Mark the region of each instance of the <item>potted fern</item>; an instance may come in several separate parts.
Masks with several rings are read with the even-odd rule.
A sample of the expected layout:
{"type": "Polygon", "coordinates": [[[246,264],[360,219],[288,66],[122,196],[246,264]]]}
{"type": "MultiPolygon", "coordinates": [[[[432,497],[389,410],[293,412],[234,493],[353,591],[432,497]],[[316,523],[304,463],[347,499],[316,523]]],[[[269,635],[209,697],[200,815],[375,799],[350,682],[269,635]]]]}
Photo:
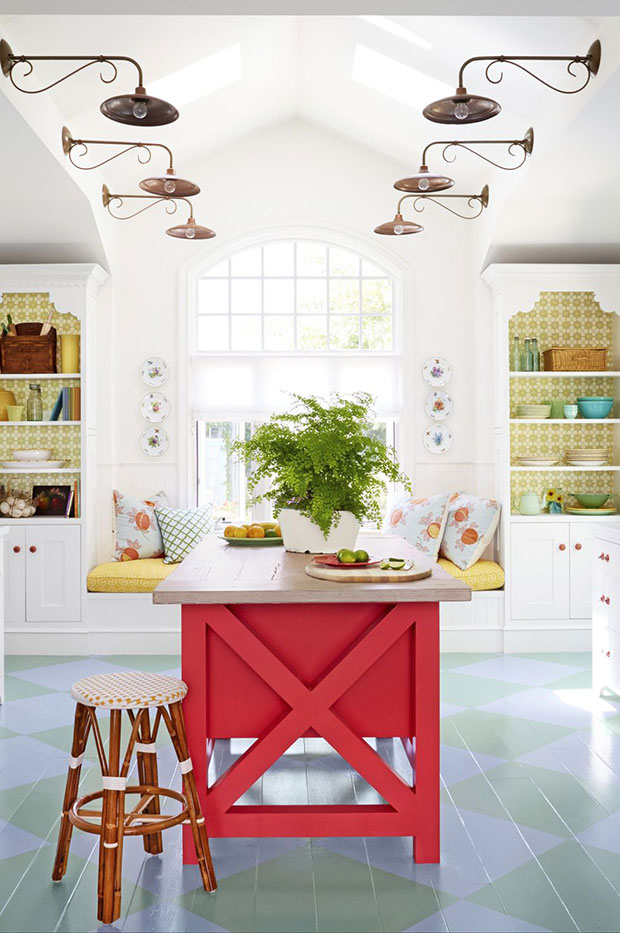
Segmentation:
{"type": "Polygon", "coordinates": [[[380,520],[382,498],[390,481],[400,483],[408,490],[412,489],[409,480],[400,470],[393,450],[372,435],[372,396],[358,391],[348,398],[336,393],[327,400],[314,396],[292,395],[293,405],[289,412],[274,414],[258,428],[248,441],[236,441],[231,450],[250,467],[248,486],[254,503],[271,500],[280,525],[286,550],[296,552],[323,553],[354,547],[363,519],[380,520]],[[265,492],[256,495],[258,485],[269,486],[265,492]]]}

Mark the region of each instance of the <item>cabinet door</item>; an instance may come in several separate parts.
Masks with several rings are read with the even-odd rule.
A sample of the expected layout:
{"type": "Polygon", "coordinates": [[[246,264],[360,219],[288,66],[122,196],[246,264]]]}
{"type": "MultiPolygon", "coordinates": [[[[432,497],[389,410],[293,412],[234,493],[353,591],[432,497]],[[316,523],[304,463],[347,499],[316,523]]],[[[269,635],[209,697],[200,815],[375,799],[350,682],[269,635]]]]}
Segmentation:
{"type": "Polygon", "coordinates": [[[26,528],[18,522],[8,525],[8,534],[4,539],[4,562],[5,622],[15,624],[22,624],[25,620],[25,552],[26,528]]]}
{"type": "Polygon", "coordinates": [[[513,619],[549,620],[569,618],[569,585],[570,545],[569,522],[548,521],[513,524],[511,531],[511,615],[513,619]]]}
{"type": "Polygon", "coordinates": [[[70,622],[81,621],[81,586],[80,527],[55,524],[28,527],[26,537],[26,622],[70,622]]]}
{"type": "Polygon", "coordinates": [[[591,524],[579,522],[570,524],[570,618],[575,619],[590,619],[592,615],[592,546],[593,532],[591,524]]]}

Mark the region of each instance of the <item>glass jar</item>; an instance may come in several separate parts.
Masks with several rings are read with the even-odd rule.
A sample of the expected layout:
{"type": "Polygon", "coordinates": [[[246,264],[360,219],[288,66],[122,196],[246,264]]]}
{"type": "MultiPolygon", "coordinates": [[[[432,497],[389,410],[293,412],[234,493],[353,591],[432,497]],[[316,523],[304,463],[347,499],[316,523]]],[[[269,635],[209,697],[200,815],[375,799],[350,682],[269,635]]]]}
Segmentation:
{"type": "Polygon", "coordinates": [[[521,371],[525,372],[529,372],[533,371],[533,355],[532,353],[530,339],[526,338],[524,342],[524,348],[521,357],[521,371]]]}
{"type": "Polygon", "coordinates": [[[531,348],[533,359],[533,371],[537,372],[540,371],[540,354],[538,346],[538,342],[537,338],[531,338],[531,348]]]}
{"type": "Polygon", "coordinates": [[[513,372],[517,372],[521,370],[521,354],[520,341],[519,336],[515,336],[513,343],[512,355],[511,364],[511,369],[513,372]]]}
{"type": "Polygon", "coordinates": [[[43,416],[41,390],[40,384],[29,384],[30,392],[27,401],[27,421],[42,421],[43,416]]]}

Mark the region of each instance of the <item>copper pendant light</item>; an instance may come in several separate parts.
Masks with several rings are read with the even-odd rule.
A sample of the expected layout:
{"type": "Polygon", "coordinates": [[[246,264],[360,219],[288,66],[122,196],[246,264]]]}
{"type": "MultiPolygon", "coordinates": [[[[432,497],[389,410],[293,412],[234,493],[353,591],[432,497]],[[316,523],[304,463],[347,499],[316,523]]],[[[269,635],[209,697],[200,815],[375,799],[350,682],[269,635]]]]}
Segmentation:
{"type": "Polygon", "coordinates": [[[170,228],[165,231],[168,235],[189,240],[196,239],[207,239],[216,236],[215,232],[209,228],[197,224],[193,215],[191,203],[187,198],[167,195],[163,196],[154,196],[146,194],[121,194],[111,193],[108,187],[105,183],[102,187],[102,205],[107,209],[111,216],[118,220],[128,220],[133,218],[160,203],[164,203],[166,212],[170,214],[176,213],[179,203],[183,202],[188,205],[190,213],[187,222],[170,228]],[[130,214],[120,215],[114,212],[118,208],[122,208],[125,200],[145,200],[151,202],[130,214]]]}
{"type": "Polygon", "coordinates": [[[63,151],[75,167],[81,170],[92,170],[100,167],[132,150],[136,150],[138,159],[141,164],[147,164],[152,156],[152,149],[157,148],[165,150],[169,157],[169,166],[164,175],[153,176],[140,182],[140,187],[151,194],[164,197],[173,195],[179,197],[190,197],[200,193],[200,188],[196,183],[177,177],[173,165],[173,155],[169,147],[161,143],[151,143],[110,140],[80,139],[73,138],[69,129],[65,125],[61,135],[63,151]],[[120,151],[92,165],[84,165],[75,160],[87,156],[89,146],[104,146],[123,147],[120,151]]]}
{"type": "Polygon", "coordinates": [[[191,213],[186,224],[177,225],[167,229],[166,233],[170,236],[177,238],[193,240],[208,239],[216,236],[215,232],[209,228],[197,224],[191,213]]]}
{"type": "Polygon", "coordinates": [[[151,126],[168,124],[178,119],[179,114],[176,108],[166,101],[147,94],[144,84],[142,68],[136,60],[125,56],[69,56],[15,55],[6,40],[0,40],[0,64],[3,74],[8,77],[15,88],[23,93],[36,94],[49,90],[72,76],[97,63],[112,67],[112,76],[107,78],[100,74],[102,82],[108,84],[114,81],[119,74],[115,62],[127,62],[135,66],[138,74],[138,85],[133,94],[120,95],[109,98],[100,105],[101,112],[108,118],[121,123],[139,126],[151,126]],[[18,64],[25,65],[24,77],[29,76],[34,69],[32,63],[36,61],[68,61],[85,63],[43,88],[29,89],[17,85],[13,72],[18,64]]]}
{"type": "Polygon", "coordinates": [[[399,210],[395,215],[394,220],[381,224],[374,228],[374,233],[384,235],[396,236],[413,234],[421,232],[424,228],[420,225],[411,221],[406,221],[403,217],[399,210]]]}
{"type": "Polygon", "coordinates": [[[427,192],[435,192],[447,189],[454,185],[453,179],[442,175],[430,172],[427,165],[423,163],[420,167],[418,173],[399,180],[394,183],[394,188],[401,191],[422,193],[427,192]]]}
{"type": "Polygon", "coordinates": [[[494,78],[490,72],[494,65],[510,64],[520,69],[550,89],[565,94],[575,94],[584,89],[598,72],[601,59],[601,41],[595,40],[585,56],[508,56],[504,55],[472,57],[464,62],[459,71],[458,84],[454,96],[444,98],[427,105],[423,111],[424,116],[432,122],[448,124],[466,124],[479,122],[492,118],[501,112],[501,106],[496,100],[479,95],[469,94],[464,84],[464,70],[470,63],[482,61],[488,63],[485,69],[485,75],[488,81],[497,85],[503,80],[503,70],[494,78]],[[581,65],[586,71],[585,79],[580,86],[570,89],[561,88],[551,84],[540,77],[520,63],[525,62],[562,61],[567,62],[567,71],[571,77],[576,76],[572,66],[581,65]]]}

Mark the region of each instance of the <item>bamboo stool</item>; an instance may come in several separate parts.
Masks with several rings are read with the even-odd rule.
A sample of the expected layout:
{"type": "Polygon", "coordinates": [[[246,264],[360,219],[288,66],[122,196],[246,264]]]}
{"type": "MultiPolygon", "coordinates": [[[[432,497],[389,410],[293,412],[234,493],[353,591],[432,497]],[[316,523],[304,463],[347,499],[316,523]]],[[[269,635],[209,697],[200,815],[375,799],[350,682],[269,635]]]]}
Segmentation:
{"type": "Polygon", "coordinates": [[[205,891],[213,892],[217,886],[205,827],[188,750],[182,704],[187,692],[187,684],[176,678],[158,674],[135,672],[120,672],[84,678],[73,685],[71,695],[77,702],[71,753],[52,879],[60,882],[66,871],[73,826],[100,836],[98,884],[98,920],[104,924],[111,924],[120,917],[123,837],[141,835],[146,853],[155,854],[163,852],[162,831],[181,823],[191,824],[198,862],[205,891]],[[162,720],[166,726],[176,753],[183,778],[183,794],[159,786],[155,741],[162,720]],[[103,790],[77,798],[81,769],[88,737],[92,730],[101,768],[103,790]],[[107,759],[96,715],[96,707],[110,710],[109,748],[107,759]],[[123,709],[127,712],[132,727],[125,754],[121,759],[121,722],[123,709]],[[160,813],[160,796],[173,799],[181,805],[181,811],[174,815],[160,813]],[[127,777],[134,749],[137,753],[138,785],[127,786],[127,777]],[[138,803],[126,814],[125,794],[139,794],[138,803]],[[89,808],[92,802],[99,799],[103,801],[101,810],[89,808]],[[151,727],[150,708],[157,710],[151,727]]]}

